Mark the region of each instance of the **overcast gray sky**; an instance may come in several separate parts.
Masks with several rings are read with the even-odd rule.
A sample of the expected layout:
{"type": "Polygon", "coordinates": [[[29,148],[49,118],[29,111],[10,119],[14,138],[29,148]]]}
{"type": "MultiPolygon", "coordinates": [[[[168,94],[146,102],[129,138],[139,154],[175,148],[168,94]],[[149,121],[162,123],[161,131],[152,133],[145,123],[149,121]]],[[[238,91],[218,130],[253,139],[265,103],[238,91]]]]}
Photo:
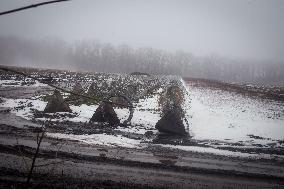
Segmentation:
{"type": "MultiPolygon", "coordinates": [[[[27,10],[9,15],[0,16],[0,36],[16,36],[30,38],[55,37],[62,38],[68,41],[87,39],[94,39],[104,42],[108,42],[115,45],[122,44],[127,44],[133,47],[150,47],[168,50],[168,51],[183,50],[198,55],[203,55],[218,54],[223,56],[236,57],[264,60],[265,59],[284,62],[284,0],[72,0],[74,1],[60,3],[27,10]]],[[[0,11],[3,11],[34,3],[43,2],[36,0],[0,0],[0,11]]]]}

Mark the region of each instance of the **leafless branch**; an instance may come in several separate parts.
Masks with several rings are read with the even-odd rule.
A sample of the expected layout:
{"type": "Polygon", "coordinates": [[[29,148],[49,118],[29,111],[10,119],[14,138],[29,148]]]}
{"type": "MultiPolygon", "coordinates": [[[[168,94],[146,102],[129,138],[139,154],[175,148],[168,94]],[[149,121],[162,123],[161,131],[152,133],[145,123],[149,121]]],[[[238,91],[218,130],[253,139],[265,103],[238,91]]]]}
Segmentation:
{"type": "Polygon", "coordinates": [[[69,0],[56,0],[52,1],[49,1],[40,3],[34,4],[27,6],[22,7],[15,9],[10,10],[8,11],[0,12],[0,16],[3,15],[10,14],[16,12],[17,12],[28,9],[33,8],[34,8],[45,5],[50,4],[62,2],[67,1],[71,1],[69,0]]]}
{"type": "Polygon", "coordinates": [[[20,154],[21,158],[22,158],[26,168],[28,171],[28,167],[29,167],[25,159],[25,157],[19,145],[18,139],[16,136],[16,142],[19,154],[20,154]]]}
{"type": "Polygon", "coordinates": [[[66,139],[64,143],[63,141],[61,144],[57,149],[57,150],[55,154],[55,158],[57,158],[58,154],[59,150],[60,151],[64,144],[67,144],[68,142],[66,139]]]}
{"type": "Polygon", "coordinates": [[[36,139],[37,145],[39,144],[39,133],[38,131],[36,139]]]}
{"type": "Polygon", "coordinates": [[[37,139],[37,146],[36,151],[33,157],[32,164],[30,168],[30,169],[26,183],[26,189],[28,189],[30,184],[30,181],[32,176],[33,170],[35,167],[35,162],[38,156],[39,151],[41,143],[43,139],[45,134],[45,130],[44,129],[40,135],[38,132],[37,139]]]}

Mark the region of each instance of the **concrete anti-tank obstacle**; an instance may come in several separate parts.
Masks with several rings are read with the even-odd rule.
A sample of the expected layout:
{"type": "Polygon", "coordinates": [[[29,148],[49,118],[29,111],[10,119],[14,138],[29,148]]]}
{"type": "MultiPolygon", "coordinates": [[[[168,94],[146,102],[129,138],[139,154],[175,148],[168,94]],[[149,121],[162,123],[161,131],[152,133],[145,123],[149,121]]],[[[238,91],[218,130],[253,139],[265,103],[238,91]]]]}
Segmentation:
{"type": "Polygon", "coordinates": [[[87,90],[87,95],[90,96],[94,96],[96,93],[96,84],[94,81],[89,87],[88,92],[87,90]]]}
{"type": "Polygon", "coordinates": [[[180,108],[175,106],[174,107],[166,111],[162,117],[156,124],[155,126],[158,131],[164,133],[172,134],[177,135],[183,135],[181,136],[187,135],[181,114],[180,108]]]}
{"type": "Polygon", "coordinates": [[[97,96],[98,97],[102,97],[106,96],[108,91],[110,91],[106,88],[108,88],[107,84],[102,81],[103,82],[101,82],[95,81],[97,82],[93,82],[89,87],[87,93],[88,96],[93,97],[97,96]]]}
{"type": "Polygon", "coordinates": [[[156,123],[155,127],[159,132],[171,134],[184,136],[188,134],[185,129],[185,126],[183,120],[183,111],[181,105],[181,104],[183,100],[182,90],[179,88],[181,87],[176,84],[172,85],[167,90],[164,97],[160,97],[163,98],[162,111],[162,118],[156,123]]]}
{"type": "Polygon", "coordinates": [[[111,125],[116,125],[121,124],[119,125],[124,126],[129,125],[133,116],[134,110],[133,105],[131,101],[127,96],[119,94],[110,94],[107,99],[106,102],[102,102],[96,110],[91,119],[90,122],[107,122],[111,125]],[[118,97],[123,99],[128,103],[123,105],[127,105],[129,109],[129,115],[127,119],[122,123],[121,123],[116,114],[111,103],[108,103],[112,97],[118,97]]]}
{"type": "Polygon", "coordinates": [[[85,91],[80,83],[76,83],[74,87],[73,88],[72,93],[68,96],[69,97],[65,100],[69,102],[69,101],[75,103],[75,104],[79,104],[84,101],[84,98],[80,96],[74,94],[78,94],[83,95],[85,94],[85,91]]]}
{"type": "Polygon", "coordinates": [[[118,119],[117,115],[114,110],[111,104],[110,103],[102,102],[96,110],[95,112],[90,120],[91,124],[93,122],[108,122],[111,126],[120,124],[120,120],[118,119]]]}
{"type": "Polygon", "coordinates": [[[58,90],[54,90],[54,93],[50,98],[47,105],[44,110],[44,113],[48,113],[65,112],[72,112],[72,111],[67,103],[66,103],[61,94],[58,90]]]}

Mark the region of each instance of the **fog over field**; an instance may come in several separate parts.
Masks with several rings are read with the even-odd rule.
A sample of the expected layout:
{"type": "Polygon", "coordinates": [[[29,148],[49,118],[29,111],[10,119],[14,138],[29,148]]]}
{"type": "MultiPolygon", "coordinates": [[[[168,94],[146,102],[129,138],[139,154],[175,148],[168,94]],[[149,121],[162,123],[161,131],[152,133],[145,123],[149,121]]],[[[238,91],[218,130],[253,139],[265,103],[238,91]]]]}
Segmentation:
{"type": "MultiPolygon", "coordinates": [[[[280,0],[245,0],[241,1],[231,0],[202,1],[184,0],[174,1],[166,0],[142,1],[123,0],[119,1],[103,0],[74,0],[31,9],[0,17],[0,65],[17,65],[37,67],[62,68],[77,70],[90,70],[102,72],[118,72],[127,73],[135,71],[164,74],[176,74],[188,77],[206,78],[232,82],[240,82],[283,85],[284,79],[284,23],[284,2],[280,0]]],[[[0,4],[0,12],[43,1],[31,1],[3,0],[0,4]]]]}

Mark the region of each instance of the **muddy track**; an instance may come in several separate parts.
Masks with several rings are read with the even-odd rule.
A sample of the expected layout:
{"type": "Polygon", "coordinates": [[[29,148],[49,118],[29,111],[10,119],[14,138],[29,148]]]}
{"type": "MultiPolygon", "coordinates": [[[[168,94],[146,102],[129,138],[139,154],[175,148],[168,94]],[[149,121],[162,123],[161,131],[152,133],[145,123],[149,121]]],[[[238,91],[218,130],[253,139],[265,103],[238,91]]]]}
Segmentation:
{"type": "MultiPolygon", "coordinates": [[[[186,187],[201,188],[228,188],[282,188],[284,184],[281,179],[264,177],[232,174],[228,175],[225,173],[209,173],[205,171],[197,170],[184,170],[182,171],[169,168],[165,169],[165,168],[150,166],[145,166],[145,164],[133,165],[125,165],[115,162],[111,162],[106,160],[102,161],[92,161],[92,162],[84,160],[80,156],[80,160],[76,159],[68,158],[61,164],[57,164],[55,168],[51,166],[47,166],[41,169],[39,168],[33,176],[33,185],[39,185],[49,188],[53,188],[62,187],[63,184],[69,188],[96,188],[103,186],[107,188],[182,188],[186,187]]],[[[15,185],[20,186],[24,183],[26,176],[24,172],[16,170],[12,168],[1,168],[0,184],[8,186],[15,185]]],[[[10,156],[6,153],[5,157],[9,157],[11,161],[15,162],[21,160],[16,156],[10,156]]],[[[40,157],[37,162],[46,161],[49,159],[40,157]]]]}
{"type": "MultiPolygon", "coordinates": [[[[33,174],[33,181],[30,187],[33,188],[49,189],[52,188],[68,188],[72,189],[83,188],[89,188],[96,189],[107,188],[118,189],[122,188],[129,189],[134,189],[155,188],[160,189],[157,187],[152,187],[148,185],[144,185],[131,183],[115,182],[111,180],[102,181],[98,180],[94,180],[90,181],[85,179],[78,179],[70,177],[65,176],[63,172],[63,174],[57,176],[44,174],[33,174]],[[48,177],[48,179],[45,178],[48,177]]],[[[26,175],[15,170],[11,169],[5,169],[1,168],[0,171],[0,188],[12,188],[10,187],[19,188],[24,188],[25,186],[26,175]]]]}
{"type": "MultiPolygon", "coordinates": [[[[172,165],[159,164],[135,161],[117,159],[115,158],[111,158],[104,156],[94,156],[72,153],[62,152],[58,151],[57,154],[57,158],[63,160],[75,162],[80,163],[103,163],[115,165],[131,167],[136,168],[146,168],[151,169],[168,170],[176,172],[191,173],[208,174],[212,174],[222,176],[242,177],[249,178],[267,179],[275,181],[282,181],[284,177],[279,177],[270,175],[270,176],[262,174],[252,173],[244,173],[244,172],[213,169],[208,169],[189,167],[183,167],[172,165]]],[[[19,155],[18,151],[20,148],[24,156],[32,158],[36,149],[28,147],[27,146],[19,145],[12,146],[0,145],[0,152],[8,154],[19,155]]],[[[55,151],[41,150],[39,154],[38,158],[47,159],[51,160],[55,158],[54,155],[56,153],[55,151]]]]}
{"type": "MultiPolygon", "coordinates": [[[[83,186],[86,188],[96,188],[102,186],[106,188],[184,188],[184,186],[199,188],[210,188],[213,186],[218,186],[217,188],[229,187],[234,188],[280,188],[284,186],[283,177],[257,173],[247,173],[242,171],[226,170],[210,168],[209,161],[205,163],[203,169],[201,166],[195,167],[174,165],[170,161],[179,161],[176,156],[182,153],[175,150],[151,148],[145,150],[98,147],[81,144],[75,141],[70,141],[69,145],[64,146],[68,151],[59,150],[55,158],[56,148],[52,149],[45,145],[40,151],[37,161],[40,164],[51,164],[45,167],[40,168],[36,171],[33,181],[34,185],[40,184],[40,188],[62,187],[62,182],[70,188],[80,188],[83,186]],[[157,158],[161,158],[161,163],[148,162],[147,158],[157,158]],[[132,159],[119,158],[119,153],[124,154],[132,159]],[[155,153],[156,157],[152,156],[148,157],[149,150],[155,153]],[[138,153],[145,162],[141,161],[136,158],[138,153]],[[54,161],[63,163],[53,165],[54,161]],[[60,175],[63,170],[64,175],[60,175]]],[[[0,181],[0,187],[15,185],[19,187],[23,186],[25,178],[26,172],[23,166],[22,158],[26,157],[27,161],[34,155],[35,147],[23,145],[27,143],[35,144],[34,138],[32,138],[33,131],[25,132],[21,129],[10,127],[6,125],[1,129],[6,131],[1,134],[4,141],[14,141],[16,135],[21,145],[17,144],[12,145],[4,144],[0,144],[0,158],[6,161],[0,161],[1,172],[0,181]],[[20,148],[21,154],[19,153],[20,148]]],[[[205,154],[192,154],[194,158],[192,159],[191,163],[196,163],[193,161],[204,161],[205,154]]],[[[58,144],[64,141],[51,138],[46,138],[43,143],[58,144]]],[[[246,168],[245,164],[243,169],[249,169],[252,164],[246,168]]],[[[208,156],[208,160],[214,158],[214,156],[208,156]]],[[[228,162],[228,158],[226,161],[222,160],[219,162],[228,162]]],[[[190,156],[187,152],[186,157],[190,156]]],[[[241,163],[243,161],[235,160],[241,163]]]]}

